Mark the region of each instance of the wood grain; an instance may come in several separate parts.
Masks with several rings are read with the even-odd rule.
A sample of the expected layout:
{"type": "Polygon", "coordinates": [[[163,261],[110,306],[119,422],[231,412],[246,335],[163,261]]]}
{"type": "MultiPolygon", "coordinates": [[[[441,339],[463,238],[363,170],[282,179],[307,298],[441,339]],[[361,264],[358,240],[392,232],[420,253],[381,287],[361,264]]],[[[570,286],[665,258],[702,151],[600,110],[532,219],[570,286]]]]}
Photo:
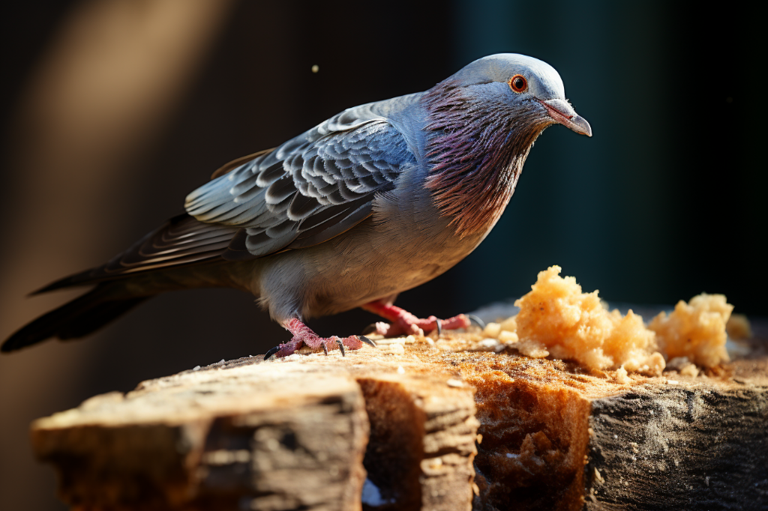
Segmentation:
{"type": "Polygon", "coordinates": [[[768,375],[765,334],[752,343],[749,355],[694,379],[671,371],[658,378],[633,376],[625,383],[614,373],[589,372],[569,362],[522,357],[513,350],[487,350],[478,333],[446,333],[442,339],[384,341],[378,349],[367,348],[342,355],[302,354],[275,361],[252,357],[221,363],[140,384],[134,392],[99,395],[74,409],[34,422],[31,439],[38,459],[53,464],[59,474],[61,499],[78,510],[137,509],[298,509],[457,510],[554,509],[558,510],[671,509],[764,509],[768,507],[768,375]]]}

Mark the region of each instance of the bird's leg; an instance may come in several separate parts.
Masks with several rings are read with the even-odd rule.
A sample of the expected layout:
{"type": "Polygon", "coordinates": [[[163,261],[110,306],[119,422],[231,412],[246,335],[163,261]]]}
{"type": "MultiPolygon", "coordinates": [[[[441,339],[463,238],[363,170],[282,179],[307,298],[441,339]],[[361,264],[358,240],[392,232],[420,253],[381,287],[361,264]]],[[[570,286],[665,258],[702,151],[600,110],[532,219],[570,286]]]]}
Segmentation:
{"type": "Polygon", "coordinates": [[[469,327],[471,323],[470,317],[464,314],[460,314],[451,318],[440,320],[433,316],[423,319],[419,318],[399,307],[379,301],[374,301],[360,307],[384,318],[391,323],[376,322],[376,333],[389,337],[412,334],[418,335],[435,330],[448,329],[450,330],[469,327]]]}
{"type": "Polygon", "coordinates": [[[322,349],[327,354],[329,349],[340,349],[343,355],[345,355],[345,346],[352,350],[360,349],[364,343],[375,346],[374,342],[364,336],[352,336],[341,338],[334,336],[327,338],[322,338],[297,318],[292,318],[283,323],[283,326],[293,335],[292,339],[269,350],[265,356],[265,360],[275,355],[279,358],[287,356],[292,354],[304,344],[314,350],[322,349]]]}

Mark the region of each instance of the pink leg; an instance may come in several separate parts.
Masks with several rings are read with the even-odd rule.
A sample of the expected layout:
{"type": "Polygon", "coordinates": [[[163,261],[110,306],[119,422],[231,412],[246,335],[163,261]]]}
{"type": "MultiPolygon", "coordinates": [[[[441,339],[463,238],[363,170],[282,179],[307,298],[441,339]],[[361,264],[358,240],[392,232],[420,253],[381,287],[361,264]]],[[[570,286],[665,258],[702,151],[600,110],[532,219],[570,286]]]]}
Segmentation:
{"type": "Polygon", "coordinates": [[[343,355],[345,353],[344,346],[350,349],[355,350],[360,349],[364,342],[369,344],[375,346],[374,342],[363,336],[353,336],[342,338],[335,336],[323,339],[298,319],[294,318],[285,322],[283,326],[293,335],[292,339],[269,350],[265,356],[265,360],[276,354],[277,358],[281,358],[292,354],[304,344],[315,350],[323,349],[327,355],[328,349],[341,349],[343,355]]]}
{"type": "Polygon", "coordinates": [[[376,323],[376,333],[389,337],[412,334],[418,335],[438,329],[438,321],[441,328],[450,330],[469,327],[471,323],[469,316],[462,314],[443,320],[438,320],[434,315],[425,319],[421,319],[406,311],[393,305],[389,305],[379,301],[375,301],[361,306],[366,310],[387,319],[391,324],[380,322],[376,323]]]}

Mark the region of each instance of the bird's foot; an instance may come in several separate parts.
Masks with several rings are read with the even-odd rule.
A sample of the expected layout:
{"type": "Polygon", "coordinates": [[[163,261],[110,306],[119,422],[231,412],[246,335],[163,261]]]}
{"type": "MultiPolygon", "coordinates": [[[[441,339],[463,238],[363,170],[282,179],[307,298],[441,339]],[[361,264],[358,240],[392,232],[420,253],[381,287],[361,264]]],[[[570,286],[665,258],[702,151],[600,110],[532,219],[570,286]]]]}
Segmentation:
{"type": "Polygon", "coordinates": [[[462,314],[442,320],[432,316],[425,318],[420,318],[398,307],[377,302],[366,304],[363,308],[387,319],[392,323],[379,322],[375,323],[375,332],[386,337],[393,337],[405,335],[422,335],[426,332],[437,331],[439,337],[444,330],[452,330],[469,327],[473,324],[483,327],[481,320],[475,316],[462,314]]]}
{"type": "Polygon", "coordinates": [[[329,350],[339,349],[344,357],[345,353],[345,347],[352,350],[360,349],[365,343],[375,347],[375,342],[364,336],[351,336],[342,338],[335,336],[324,338],[319,336],[307,326],[299,320],[294,318],[289,320],[283,325],[293,336],[292,340],[274,347],[267,352],[264,359],[266,360],[275,355],[280,358],[288,356],[292,354],[303,345],[318,351],[322,349],[327,356],[329,350]]]}

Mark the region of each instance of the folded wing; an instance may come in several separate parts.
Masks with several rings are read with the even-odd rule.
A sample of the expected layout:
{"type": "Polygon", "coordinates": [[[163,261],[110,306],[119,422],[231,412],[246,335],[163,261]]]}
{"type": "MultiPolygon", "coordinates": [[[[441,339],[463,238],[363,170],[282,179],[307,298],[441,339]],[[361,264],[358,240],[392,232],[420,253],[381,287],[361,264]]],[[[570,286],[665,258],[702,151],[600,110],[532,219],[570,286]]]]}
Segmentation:
{"type": "Polygon", "coordinates": [[[353,227],[370,215],[375,194],[393,189],[398,176],[406,166],[415,164],[415,159],[401,133],[386,120],[365,110],[357,113],[346,111],[268,153],[260,155],[192,192],[187,198],[186,207],[188,213],[199,221],[208,224],[241,228],[228,249],[222,256],[226,259],[244,259],[265,256],[279,251],[305,247],[324,242],[353,227]]]}

